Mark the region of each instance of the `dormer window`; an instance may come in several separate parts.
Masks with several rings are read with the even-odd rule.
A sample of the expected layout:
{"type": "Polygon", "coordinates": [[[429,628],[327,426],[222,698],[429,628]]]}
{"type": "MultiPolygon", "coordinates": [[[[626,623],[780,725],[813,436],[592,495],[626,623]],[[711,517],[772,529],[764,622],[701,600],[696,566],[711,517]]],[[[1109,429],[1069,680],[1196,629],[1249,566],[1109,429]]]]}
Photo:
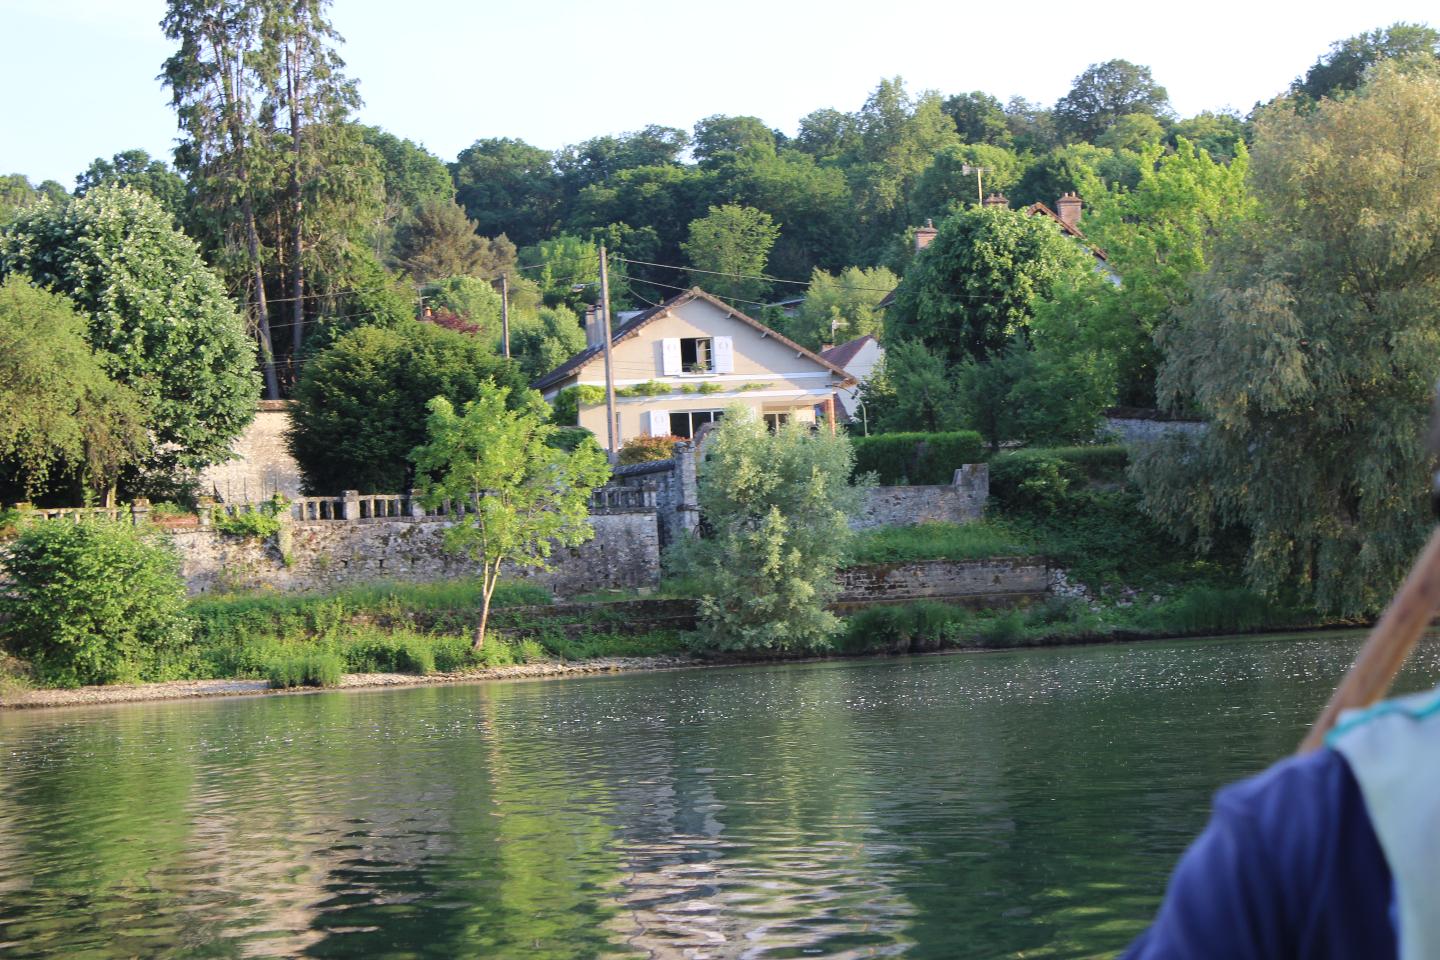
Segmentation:
{"type": "Polygon", "coordinates": [[[684,373],[691,374],[710,373],[714,371],[714,364],[711,338],[680,338],[681,367],[684,373]]]}

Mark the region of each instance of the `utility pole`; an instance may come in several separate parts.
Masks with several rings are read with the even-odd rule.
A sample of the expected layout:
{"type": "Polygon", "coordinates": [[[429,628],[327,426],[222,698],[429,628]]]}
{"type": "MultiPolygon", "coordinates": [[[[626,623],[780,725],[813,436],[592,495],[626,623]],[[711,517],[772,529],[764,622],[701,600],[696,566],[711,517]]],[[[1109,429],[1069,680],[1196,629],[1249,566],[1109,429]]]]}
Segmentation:
{"type": "Polygon", "coordinates": [[[972,166],[968,164],[962,164],[962,174],[968,174],[972,172],[976,175],[977,181],[977,204],[983,206],[984,202],[984,197],[982,183],[982,175],[985,169],[980,166],[972,166]]]}
{"type": "Polygon", "coordinates": [[[604,363],[606,386],[608,451],[613,462],[617,454],[615,395],[612,360],[610,303],[608,281],[607,255],[605,246],[601,244],[599,248],[600,292],[600,306],[603,322],[604,363]]]}
{"type": "Polygon", "coordinates": [[[508,359],[511,355],[510,348],[508,293],[508,274],[502,272],[501,281],[502,309],[502,330],[503,356],[508,359]]]}

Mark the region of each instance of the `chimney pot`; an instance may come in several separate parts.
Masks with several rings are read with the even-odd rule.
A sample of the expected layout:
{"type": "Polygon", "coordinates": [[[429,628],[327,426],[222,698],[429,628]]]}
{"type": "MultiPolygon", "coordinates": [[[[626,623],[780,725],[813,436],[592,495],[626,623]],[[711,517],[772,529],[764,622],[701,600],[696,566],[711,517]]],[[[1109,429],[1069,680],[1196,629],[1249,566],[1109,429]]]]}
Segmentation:
{"type": "Polygon", "coordinates": [[[1056,201],[1056,213],[1063,222],[1073,229],[1077,229],[1082,215],[1083,207],[1083,201],[1074,191],[1066,193],[1056,201]]]}
{"type": "Polygon", "coordinates": [[[993,193],[984,199],[983,203],[986,208],[997,207],[1008,209],[1009,205],[1008,199],[1005,195],[998,193],[993,193]]]}

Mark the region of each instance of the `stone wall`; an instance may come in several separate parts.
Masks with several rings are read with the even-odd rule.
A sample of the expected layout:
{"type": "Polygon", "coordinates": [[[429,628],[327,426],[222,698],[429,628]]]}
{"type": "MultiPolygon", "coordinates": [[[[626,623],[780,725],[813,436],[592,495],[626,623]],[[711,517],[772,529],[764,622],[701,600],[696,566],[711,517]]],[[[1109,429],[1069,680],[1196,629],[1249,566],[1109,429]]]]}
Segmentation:
{"type": "Polygon", "coordinates": [[[611,484],[629,487],[654,487],[661,548],[666,547],[697,528],[700,514],[698,502],[697,455],[694,445],[689,442],[676,443],[673,457],[668,460],[615,467],[611,484]]]}
{"type": "MultiPolygon", "coordinates": [[[[300,521],[288,523],[281,538],[286,545],[284,557],[278,545],[220,534],[208,529],[174,532],[173,540],[182,557],[182,572],[190,594],[235,590],[314,591],[346,584],[381,581],[431,582],[452,578],[478,576],[478,565],[444,552],[441,537],[450,523],[442,518],[389,517],[355,521],[300,521]]],[[[550,571],[508,570],[505,577],[534,581],[563,597],[603,588],[651,587],[659,581],[659,543],[654,510],[599,512],[589,518],[597,536],[576,548],[556,547],[550,571]]]]}
{"type": "Polygon", "coordinates": [[[1052,581],[1050,564],[1045,559],[1022,557],[963,561],[942,560],[856,566],[841,571],[838,576],[841,587],[839,601],[842,605],[927,599],[942,600],[985,600],[997,602],[1048,595],[1052,581]]]}
{"type": "Polygon", "coordinates": [[[207,468],[200,476],[199,493],[229,503],[252,502],[266,499],[277,492],[290,499],[300,496],[301,471],[285,445],[285,436],[291,424],[289,401],[260,401],[255,418],[243,434],[231,447],[236,458],[207,468]]]}
{"type": "Polygon", "coordinates": [[[1123,408],[1107,412],[1101,432],[1107,434],[1118,442],[1128,445],[1152,443],[1164,437],[1179,434],[1199,434],[1207,428],[1205,421],[1184,419],[1170,419],[1154,411],[1134,408],[1123,408]]]}
{"type": "Polygon", "coordinates": [[[989,494],[988,464],[966,464],[956,471],[955,483],[948,486],[880,486],[867,489],[860,513],[849,522],[852,529],[861,530],[885,526],[908,526],[925,522],[968,523],[981,518],[989,494]]]}

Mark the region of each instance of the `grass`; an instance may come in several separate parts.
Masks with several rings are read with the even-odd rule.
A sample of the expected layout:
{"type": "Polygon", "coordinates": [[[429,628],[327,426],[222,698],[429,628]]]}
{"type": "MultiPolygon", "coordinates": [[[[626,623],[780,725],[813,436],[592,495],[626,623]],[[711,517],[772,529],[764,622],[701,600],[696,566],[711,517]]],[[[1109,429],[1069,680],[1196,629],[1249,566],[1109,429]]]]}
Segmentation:
{"type": "Polygon", "coordinates": [[[992,521],[978,521],[967,524],[929,522],[909,527],[882,527],[858,533],[853,539],[847,554],[846,565],[933,560],[963,560],[1034,553],[1034,547],[1027,539],[1004,524],[992,521]]]}

